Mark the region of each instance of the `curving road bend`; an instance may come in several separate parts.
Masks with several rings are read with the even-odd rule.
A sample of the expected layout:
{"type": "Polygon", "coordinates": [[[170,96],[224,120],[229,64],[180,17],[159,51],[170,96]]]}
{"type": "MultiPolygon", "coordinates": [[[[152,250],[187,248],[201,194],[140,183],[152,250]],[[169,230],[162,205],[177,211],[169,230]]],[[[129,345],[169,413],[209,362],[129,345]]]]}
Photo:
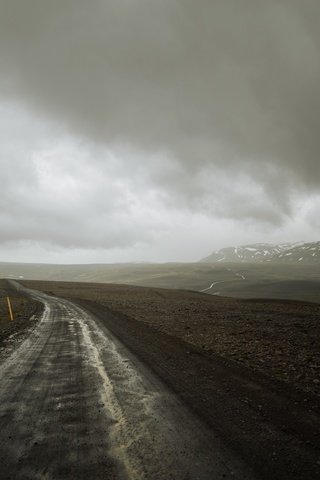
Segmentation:
{"type": "Polygon", "coordinates": [[[186,408],[172,392],[106,330],[101,328],[93,316],[71,302],[37,292],[30,292],[33,296],[44,304],[44,311],[38,324],[28,337],[0,366],[0,425],[1,479],[29,480],[44,479],[121,479],[206,480],[236,478],[244,480],[253,478],[247,467],[224,448],[219,439],[186,408]]]}

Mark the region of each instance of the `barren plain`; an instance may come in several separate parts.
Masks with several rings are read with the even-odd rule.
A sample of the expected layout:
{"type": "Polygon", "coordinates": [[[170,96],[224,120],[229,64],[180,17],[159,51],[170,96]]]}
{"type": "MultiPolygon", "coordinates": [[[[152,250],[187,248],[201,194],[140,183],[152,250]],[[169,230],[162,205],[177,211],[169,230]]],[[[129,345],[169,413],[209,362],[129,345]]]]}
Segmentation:
{"type": "MultiPolygon", "coordinates": [[[[21,451],[25,449],[24,438],[26,433],[33,446],[19,468],[15,461],[20,451],[14,450],[7,463],[8,479],[13,470],[19,479],[26,468],[36,472],[46,468],[46,459],[52,459],[47,466],[53,471],[77,472],[80,479],[90,467],[102,477],[109,468],[108,443],[113,437],[113,425],[117,425],[122,414],[104,431],[98,421],[95,433],[89,423],[83,424],[83,413],[103,415],[95,393],[99,380],[86,371],[93,367],[104,375],[110,375],[118,400],[126,405],[127,413],[133,410],[133,398],[143,400],[131,390],[133,378],[127,374],[130,365],[139,365],[138,370],[152,380],[145,394],[149,395],[159,379],[162,398],[182,404],[193,414],[185,418],[199,418],[202,427],[198,427],[197,435],[203,436],[206,430],[217,440],[205,442],[198,452],[196,447],[191,449],[189,440],[181,434],[184,425],[176,428],[177,442],[170,433],[157,437],[155,426],[136,438],[143,424],[129,422],[124,433],[127,439],[121,448],[134,442],[140,454],[131,455],[132,462],[152,474],[115,476],[110,478],[205,479],[206,457],[211,465],[219,451],[233,459],[220,462],[214,478],[248,478],[236,470],[238,460],[251,478],[265,480],[312,480],[320,476],[320,439],[319,332],[320,304],[295,301],[233,299],[197,292],[112,284],[32,281],[23,281],[24,286],[50,295],[28,293],[50,307],[53,317],[46,315],[37,328],[35,321],[43,316],[36,314],[32,321],[11,322],[9,335],[0,337],[0,344],[3,360],[27,336],[35,332],[36,344],[20,358],[20,364],[29,373],[16,385],[15,361],[2,363],[13,373],[6,377],[7,386],[17,390],[14,401],[19,407],[16,413],[11,404],[3,406],[5,425],[14,425],[21,451]],[[151,445],[157,457],[162,448],[167,448],[166,460],[183,456],[184,468],[178,466],[155,468],[155,456],[151,461],[149,452],[151,445]],[[67,438],[74,454],[82,457],[86,448],[91,450],[83,468],[69,456],[59,460],[60,437],[67,438]],[[112,372],[112,350],[108,338],[114,338],[126,352],[121,369],[112,372]],[[30,410],[30,419],[24,416],[14,424],[22,400],[30,410]],[[28,386],[30,382],[38,393],[39,401],[35,411],[28,399],[34,397],[28,386]],[[42,403],[49,407],[37,422],[37,429],[32,423],[42,403]],[[95,341],[85,348],[89,325],[95,341]],[[51,442],[44,434],[49,425],[55,432],[51,442]],[[22,421],[31,425],[22,428],[22,435],[17,434],[22,421]],[[73,407],[68,409],[71,386],[73,407]],[[177,447],[181,439],[189,447],[177,447]],[[14,336],[19,331],[25,332],[21,338],[14,336]],[[97,440],[99,447],[99,463],[93,460],[98,455],[97,440]],[[56,404],[59,415],[49,405],[56,404]],[[41,329],[48,333],[39,337],[41,329]],[[65,421],[72,415],[72,424],[65,421]],[[57,387],[52,388],[51,376],[57,387]],[[37,360],[28,361],[35,355],[37,360]],[[13,415],[11,423],[6,420],[13,415]]],[[[3,282],[3,293],[14,293],[14,288],[21,290],[16,282],[3,282]]],[[[10,441],[2,437],[4,449],[10,448],[10,441]]]]}
{"type": "Polygon", "coordinates": [[[147,325],[158,331],[180,339],[200,349],[208,355],[216,354],[292,385],[301,390],[320,395],[320,304],[279,300],[242,300],[208,295],[195,292],[131,286],[59,282],[24,282],[27,286],[75,300],[87,300],[101,305],[141,323],[141,327],[147,325]]]}

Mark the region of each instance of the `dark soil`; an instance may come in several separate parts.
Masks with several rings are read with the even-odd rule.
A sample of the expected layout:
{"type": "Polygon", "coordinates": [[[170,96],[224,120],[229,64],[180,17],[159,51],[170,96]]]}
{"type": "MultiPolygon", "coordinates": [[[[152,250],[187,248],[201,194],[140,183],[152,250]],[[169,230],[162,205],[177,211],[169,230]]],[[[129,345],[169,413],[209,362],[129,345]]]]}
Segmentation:
{"type": "Polygon", "coordinates": [[[229,448],[236,452],[255,470],[259,477],[267,479],[313,479],[320,475],[320,407],[317,397],[300,392],[280,382],[275,381],[252,370],[216,355],[204,351],[178,338],[158,331],[133,319],[122,314],[112,312],[110,309],[89,301],[78,302],[89,311],[123,343],[158,375],[193,410],[221,437],[229,448]]]}
{"type": "Polygon", "coordinates": [[[0,332],[0,359],[6,356],[24,340],[37,323],[43,309],[43,305],[27,296],[20,293],[19,294],[12,288],[8,282],[4,280],[0,280],[0,295],[3,303],[0,306],[1,313],[0,332]],[[4,300],[8,294],[11,299],[14,315],[14,319],[12,322],[8,317],[7,306],[4,300]]]}
{"type": "Polygon", "coordinates": [[[212,355],[217,355],[291,385],[302,391],[317,394],[320,398],[320,305],[296,301],[262,300],[241,300],[207,295],[194,292],[130,286],[58,282],[30,282],[24,284],[62,296],[66,296],[72,299],[84,299],[94,301],[115,311],[129,316],[142,324],[151,326],[158,331],[180,339],[212,355]]]}
{"type": "Polygon", "coordinates": [[[253,302],[213,297],[190,292],[111,285],[44,282],[23,282],[28,286],[74,300],[95,315],[102,328],[107,328],[138,357],[147,365],[192,409],[220,436],[228,447],[239,454],[257,473],[258,478],[286,480],[312,480],[320,477],[320,458],[319,347],[320,329],[319,305],[299,302],[257,301],[253,302]]]}

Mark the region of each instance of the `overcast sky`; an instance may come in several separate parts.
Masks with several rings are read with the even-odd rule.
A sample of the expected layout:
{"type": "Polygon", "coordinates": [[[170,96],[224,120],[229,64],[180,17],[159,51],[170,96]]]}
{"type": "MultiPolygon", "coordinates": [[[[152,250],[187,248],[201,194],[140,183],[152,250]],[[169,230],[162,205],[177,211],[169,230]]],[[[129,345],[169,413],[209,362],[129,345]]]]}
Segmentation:
{"type": "Polygon", "coordinates": [[[320,240],[320,0],[0,0],[0,261],[91,262],[196,260],[221,247],[259,241],[276,242],[320,240]]]}

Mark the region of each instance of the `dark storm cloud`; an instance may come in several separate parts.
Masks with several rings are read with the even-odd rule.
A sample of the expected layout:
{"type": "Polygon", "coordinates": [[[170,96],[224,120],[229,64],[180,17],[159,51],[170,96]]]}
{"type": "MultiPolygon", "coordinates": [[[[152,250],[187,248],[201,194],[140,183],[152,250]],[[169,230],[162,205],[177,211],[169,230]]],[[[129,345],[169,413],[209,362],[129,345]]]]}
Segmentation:
{"type": "MultiPolygon", "coordinates": [[[[318,0],[261,1],[257,0],[104,0],[0,0],[0,42],[1,70],[0,87],[4,95],[19,100],[36,112],[61,123],[72,132],[102,145],[125,146],[129,152],[143,152],[145,177],[163,192],[163,201],[225,216],[279,223],[290,213],[290,195],[294,189],[318,191],[320,182],[319,137],[320,91],[319,28],[320,4],[318,0]],[[248,183],[244,178],[252,178],[252,195],[246,196],[248,183]],[[161,166],[159,159],[162,155],[171,161],[161,166]],[[219,183],[221,171],[225,176],[224,183],[219,183]]],[[[139,168],[139,162],[127,156],[127,171],[139,168]]]]}

